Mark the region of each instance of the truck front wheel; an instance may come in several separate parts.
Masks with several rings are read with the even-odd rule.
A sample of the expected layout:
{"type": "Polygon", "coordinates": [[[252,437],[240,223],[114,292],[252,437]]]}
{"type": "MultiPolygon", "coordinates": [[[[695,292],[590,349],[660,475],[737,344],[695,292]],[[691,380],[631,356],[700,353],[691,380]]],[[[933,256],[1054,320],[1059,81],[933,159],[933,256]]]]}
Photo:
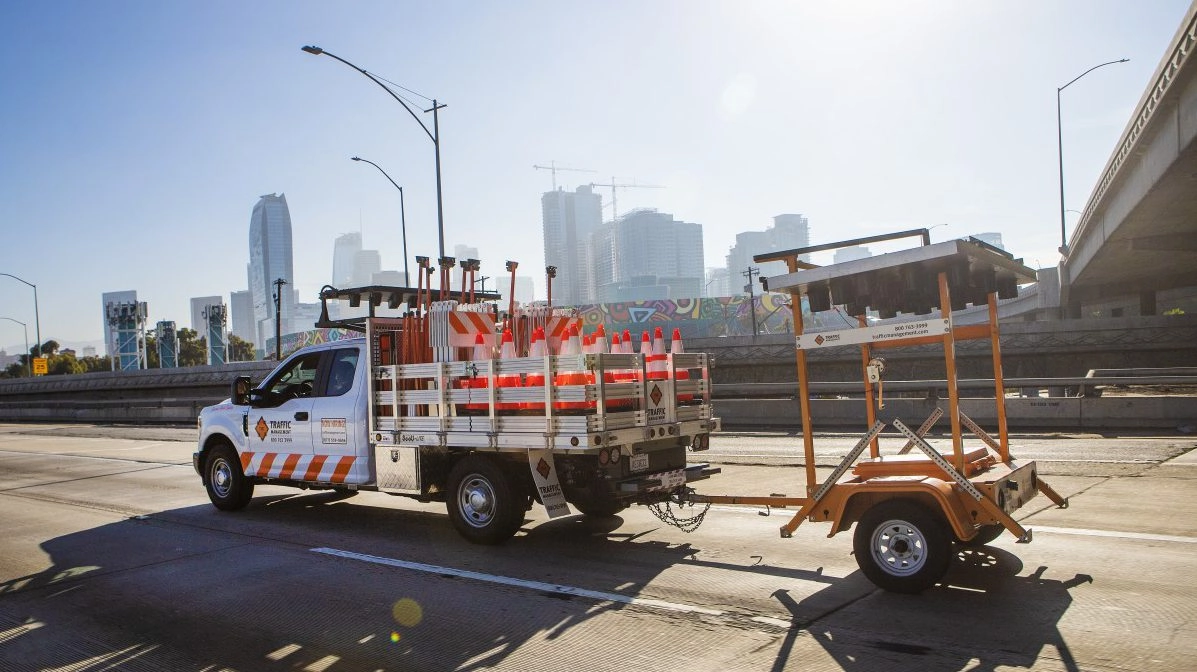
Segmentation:
{"type": "Polygon", "coordinates": [[[239,510],[245,507],[253,496],[254,484],[245,477],[235,450],[227,444],[221,444],[210,449],[206,462],[204,481],[208,495],[212,503],[220,510],[231,511],[239,510]]]}
{"type": "Polygon", "coordinates": [[[897,593],[918,593],[934,585],[947,571],[951,557],[951,541],[945,522],[921,504],[907,499],[890,499],[877,504],[867,511],[858,522],[854,534],[854,551],[858,565],[867,578],[880,588],[897,593]]]}
{"type": "Polygon", "coordinates": [[[460,534],[472,543],[493,545],[503,542],[515,534],[522,522],[527,496],[518,493],[516,480],[510,477],[504,469],[493,461],[477,454],[471,454],[458,461],[450,472],[448,481],[449,491],[447,506],[449,516],[454,526],[460,534]]]}

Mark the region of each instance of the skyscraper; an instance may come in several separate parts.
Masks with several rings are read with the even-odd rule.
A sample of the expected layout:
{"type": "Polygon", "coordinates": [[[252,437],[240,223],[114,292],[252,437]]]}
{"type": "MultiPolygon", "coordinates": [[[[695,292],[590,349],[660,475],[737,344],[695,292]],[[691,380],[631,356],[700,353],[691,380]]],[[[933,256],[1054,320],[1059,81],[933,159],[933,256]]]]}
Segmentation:
{"type": "Polygon", "coordinates": [[[230,332],[248,343],[255,343],[256,331],[254,324],[253,299],[251,293],[247,290],[235,291],[230,293],[230,306],[231,316],[230,323],[231,327],[230,332]]]}
{"type": "Polygon", "coordinates": [[[219,296],[208,296],[206,297],[196,297],[190,299],[191,321],[190,328],[196,332],[197,338],[205,336],[207,327],[207,322],[204,316],[204,311],[208,306],[217,305],[223,305],[223,297],[219,296]]]}
{"type": "Polygon", "coordinates": [[[356,254],[362,250],[362,238],[360,233],[355,232],[339,235],[334,242],[334,249],[332,279],[331,283],[334,287],[341,288],[351,287],[354,279],[354,266],[356,254]]]}
{"type": "Polygon", "coordinates": [[[292,331],[290,320],[294,310],[294,295],[291,289],[294,285],[291,221],[285,195],[270,194],[261,196],[252,210],[249,239],[250,255],[249,276],[257,334],[256,344],[261,347],[275,335],[275,310],[274,297],[276,280],[281,279],[286,282],[281,291],[281,331],[284,335],[292,331]]]}
{"type": "Polygon", "coordinates": [[[626,214],[616,221],[604,225],[592,235],[591,246],[593,264],[594,302],[614,302],[674,298],[699,298],[704,284],[702,225],[674,220],[672,215],[649,209],[639,209],[626,214]]]}
{"type": "Polygon", "coordinates": [[[374,274],[381,271],[381,256],[378,250],[367,249],[357,251],[354,256],[352,282],[352,286],[360,287],[371,285],[374,274]]]}
{"type": "Polygon", "coordinates": [[[580,186],[572,193],[560,189],[542,195],[542,217],[545,264],[557,267],[557,275],[553,283],[553,304],[558,305],[575,305],[594,301],[587,279],[590,273],[591,257],[588,249],[591,235],[602,223],[601,197],[593,192],[589,186],[580,186]]]}
{"type": "MultiPolygon", "coordinates": [[[[753,231],[736,234],[736,244],[728,251],[727,264],[730,288],[734,293],[738,293],[745,283],[739,282],[750,266],[760,270],[759,277],[771,277],[788,273],[785,263],[780,261],[759,264],[753,261],[753,256],[771,252],[788,250],[809,246],[809,222],[805,216],[798,214],[783,214],[773,217],[774,225],[765,231],[753,231]]],[[[809,255],[800,255],[802,261],[809,261],[809,255]]],[[[754,272],[753,278],[758,277],[754,272]]]]}

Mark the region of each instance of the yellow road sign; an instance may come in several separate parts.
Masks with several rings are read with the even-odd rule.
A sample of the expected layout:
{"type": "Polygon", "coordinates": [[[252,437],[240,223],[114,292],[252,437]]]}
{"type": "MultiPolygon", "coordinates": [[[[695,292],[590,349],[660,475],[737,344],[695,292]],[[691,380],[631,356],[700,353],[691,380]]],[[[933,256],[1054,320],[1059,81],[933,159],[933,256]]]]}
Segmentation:
{"type": "Polygon", "coordinates": [[[33,375],[46,375],[48,372],[48,358],[44,357],[37,357],[32,359],[33,365],[33,375]]]}

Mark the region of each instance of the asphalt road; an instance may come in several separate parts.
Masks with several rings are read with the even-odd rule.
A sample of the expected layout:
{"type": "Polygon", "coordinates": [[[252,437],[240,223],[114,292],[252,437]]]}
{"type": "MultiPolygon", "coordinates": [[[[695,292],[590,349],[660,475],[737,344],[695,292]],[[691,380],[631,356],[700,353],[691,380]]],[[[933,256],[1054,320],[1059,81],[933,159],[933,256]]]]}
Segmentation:
{"type": "MultiPolygon", "coordinates": [[[[664,524],[641,506],[603,523],[575,517],[550,521],[534,510],[518,536],[500,547],[473,547],[454,533],[442,508],[371,492],[343,500],[331,494],[261,486],[247,511],[228,515],[212,508],[189,462],[195,430],[0,425],[0,670],[840,670],[1190,670],[1197,651],[1197,439],[1190,437],[1016,437],[1011,448],[1020,458],[1040,460],[1041,473],[1072,505],[1061,511],[1039,496],[1017,515],[1034,533],[1033,544],[1016,544],[1010,536],[959,557],[941,585],[915,597],[880,592],[861,575],[851,554],[851,532],[828,539],[826,524],[805,523],[790,540],[776,532],[792,512],[714,506],[691,535],[664,524]]],[[[704,457],[722,465],[724,473],[700,485],[707,494],[801,494],[800,437],[724,434],[704,457]]],[[[853,445],[855,436],[818,437],[820,474],[853,445]]]]}

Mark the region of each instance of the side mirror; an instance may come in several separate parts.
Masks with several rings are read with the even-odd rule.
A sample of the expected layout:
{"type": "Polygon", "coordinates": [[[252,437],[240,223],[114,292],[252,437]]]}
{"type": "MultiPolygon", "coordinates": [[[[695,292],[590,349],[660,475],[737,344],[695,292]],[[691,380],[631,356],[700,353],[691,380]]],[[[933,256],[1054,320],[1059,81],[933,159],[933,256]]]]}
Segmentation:
{"type": "Polygon", "coordinates": [[[249,395],[251,387],[250,376],[237,376],[234,380],[231,386],[231,400],[234,405],[245,405],[249,403],[249,395]]]}

